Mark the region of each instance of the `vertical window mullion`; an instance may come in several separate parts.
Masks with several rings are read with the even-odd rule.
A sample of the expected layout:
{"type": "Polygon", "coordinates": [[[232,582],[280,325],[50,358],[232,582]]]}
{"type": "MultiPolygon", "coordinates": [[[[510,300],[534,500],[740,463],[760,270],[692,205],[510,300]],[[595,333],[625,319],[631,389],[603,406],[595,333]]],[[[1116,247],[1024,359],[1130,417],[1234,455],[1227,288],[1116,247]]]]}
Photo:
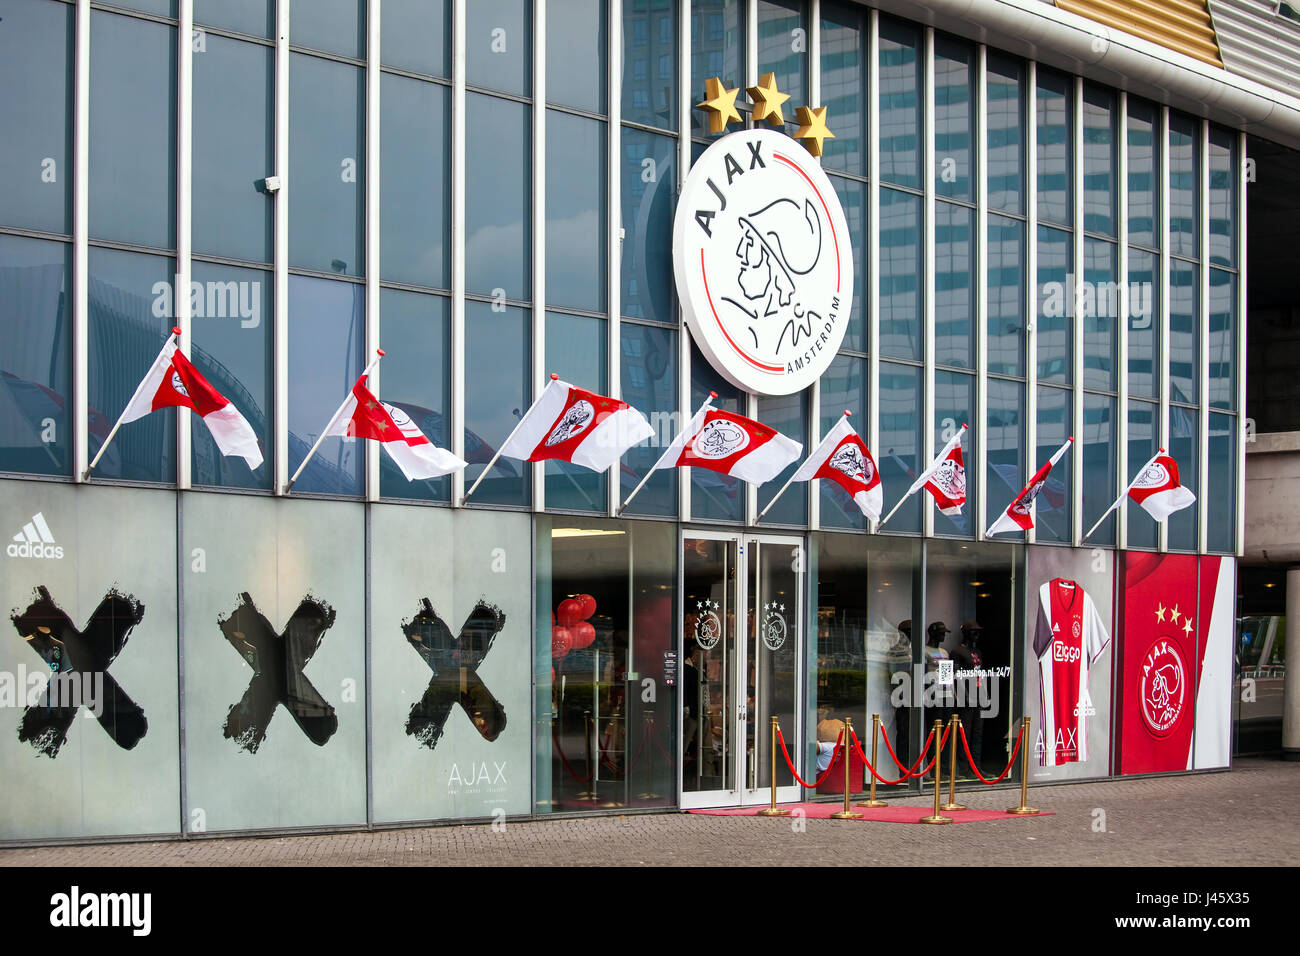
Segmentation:
{"type": "Polygon", "coordinates": [[[282,183],[275,196],[274,277],[275,301],[274,378],[275,494],[284,494],[289,475],[289,386],[288,269],[289,247],[289,192],[292,185],[287,176],[289,164],[289,69],[290,63],[289,40],[290,0],[278,0],[276,15],[275,100],[275,171],[282,183]]]}
{"type": "Polygon", "coordinates": [[[866,284],[863,300],[866,310],[866,330],[868,361],[868,394],[869,400],[868,445],[879,462],[880,429],[879,424],[880,369],[879,292],[880,245],[879,237],[880,191],[879,104],[879,12],[873,8],[869,13],[867,64],[867,129],[864,136],[867,151],[868,201],[866,235],[867,239],[866,284]]]}
{"type": "Polygon", "coordinates": [[[1247,309],[1247,206],[1244,174],[1247,145],[1246,133],[1242,132],[1238,136],[1235,164],[1231,174],[1237,178],[1234,186],[1236,226],[1237,297],[1235,323],[1237,338],[1235,355],[1236,367],[1236,418],[1237,438],[1235,448],[1236,504],[1235,531],[1235,553],[1240,558],[1244,552],[1245,448],[1245,431],[1243,427],[1246,411],[1247,309]]]}
{"type": "Polygon", "coordinates": [[[1113,126],[1117,131],[1117,162],[1115,207],[1117,211],[1118,264],[1117,270],[1119,313],[1116,329],[1117,339],[1117,356],[1116,360],[1118,407],[1116,419],[1117,438],[1116,459],[1116,495],[1121,496],[1117,512],[1117,529],[1116,546],[1121,549],[1127,548],[1128,517],[1127,496],[1123,492],[1128,480],[1128,401],[1129,397],[1128,378],[1128,335],[1130,319],[1129,280],[1128,175],[1128,135],[1127,92],[1118,91],[1116,103],[1117,114],[1113,126]]]}
{"type": "Polygon", "coordinates": [[[73,270],[72,285],[74,318],[73,339],[73,473],[75,482],[85,481],[88,460],[88,340],[89,311],[88,288],[89,129],[90,9],[89,0],[78,0],[76,5],[74,50],[75,116],[74,150],[75,155],[73,227],[73,270]]]}
{"type": "MultiPolygon", "coordinates": [[[[934,456],[935,406],[934,394],[935,384],[934,340],[935,314],[934,306],[935,286],[935,220],[936,216],[933,178],[935,166],[934,87],[934,29],[926,26],[923,39],[922,89],[918,98],[922,112],[923,145],[921,179],[923,189],[921,238],[922,262],[921,296],[923,375],[923,467],[927,466],[934,456]]],[[[931,536],[934,532],[934,510],[929,501],[924,501],[922,535],[931,536]]]]}
{"type": "MultiPolygon", "coordinates": [[[[1170,342],[1170,274],[1169,179],[1170,172],[1169,153],[1170,111],[1166,105],[1159,110],[1159,130],[1157,138],[1159,145],[1159,253],[1161,292],[1160,296],[1159,389],[1159,414],[1157,447],[1163,449],[1169,448],[1170,342]]],[[[1158,550],[1162,553],[1168,550],[1167,522],[1158,522],[1158,550]]]]}
{"type": "MultiPolygon", "coordinates": [[[[1026,255],[1026,309],[1027,323],[1025,347],[1025,365],[1027,400],[1026,427],[1026,442],[1029,449],[1037,449],[1038,390],[1037,385],[1037,328],[1039,296],[1037,236],[1037,64],[1033,60],[1026,64],[1024,121],[1025,127],[1024,179],[1026,223],[1025,243],[1026,255]]],[[[1031,544],[1036,541],[1036,527],[1031,527],[1026,533],[1026,543],[1031,544]]],[[[1036,517],[1036,501],[1031,506],[1036,517]]]]}
{"type": "MultiPolygon", "coordinates": [[[[177,88],[176,260],[173,296],[175,322],[182,329],[181,348],[187,355],[191,352],[193,337],[190,305],[192,202],[193,30],[193,0],[180,0],[178,9],[177,88]]],[[[193,415],[180,414],[176,420],[177,488],[188,489],[191,485],[191,430],[193,415]]]]}
{"type": "MultiPolygon", "coordinates": [[[[684,183],[691,167],[692,157],[691,131],[692,127],[692,66],[690,57],[693,20],[691,13],[691,0],[679,0],[679,20],[678,55],[679,59],[678,118],[679,173],[677,185],[684,183]]],[[[676,314],[678,333],[678,422],[684,426],[693,413],[691,407],[691,337],[683,320],[682,305],[678,299],[676,314]]],[[[681,521],[689,520],[691,515],[691,469],[687,468],[678,477],[678,510],[681,521]]]]}
{"type": "MultiPolygon", "coordinates": [[[[987,337],[988,307],[988,236],[987,131],[987,48],[982,44],[977,47],[975,62],[974,93],[976,112],[972,161],[974,165],[976,214],[973,241],[973,267],[975,275],[975,313],[973,318],[976,352],[976,424],[987,432],[988,398],[988,360],[987,337]]],[[[974,509],[975,523],[974,534],[977,541],[984,541],[989,505],[987,487],[987,441],[977,444],[976,474],[982,478],[974,509]]]]}
{"type": "MultiPolygon", "coordinates": [[[[366,59],[364,121],[365,137],[365,182],[363,242],[365,265],[365,312],[364,331],[366,346],[362,364],[367,364],[380,346],[380,251],[381,227],[380,214],[381,166],[381,82],[380,61],[381,0],[368,0],[366,7],[366,59]]],[[[363,485],[365,500],[378,501],[380,496],[380,450],[378,442],[368,441],[364,444],[363,485]]],[[[373,372],[372,391],[381,395],[382,362],[373,372]]]]}
{"type": "Polygon", "coordinates": [[[1204,554],[1208,547],[1208,512],[1212,501],[1208,491],[1209,461],[1209,363],[1210,357],[1209,338],[1210,282],[1209,207],[1210,164],[1209,159],[1209,125],[1207,120],[1201,119],[1198,125],[1199,132],[1197,150],[1199,154],[1196,201],[1199,209],[1198,222],[1200,259],[1197,326],[1199,340],[1198,355],[1198,387],[1199,407],[1197,416],[1199,431],[1198,439],[1197,486],[1197,552],[1204,554]]]}
{"type": "Polygon", "coordinates": [[[1070,272],[1074,276],[1073,301],[1066,302],[1066,308],[1074,316],[1071,324],[1073,373],[1073,433],[1081,438],[1079,448],[1084,454],[1071,455],[1071,465],[1074,471],[1075,487],[1080,491],[1072,497],[1072,543],[1077,547],[1085,530],[1083,523],[1084,456],[1088,443],[1084,428],[1084,337],[1085,319],[1079,308],[1081,284],[1084,280],[1084,177],[1083,134],[1084,114],[1082,77],[1074,76],[1070,124],[1067,134],[1071,145],[1067,162],[1067,175],[1071,177],[1071,193],[1073,232],[1073,245],[1070,272]]]}
{"type": "MultiPolygon", "coordinates": [[[[466,184],[466,39],[466,5],[471,0],[454,0],[452,18],[452,43],[451,164],[451,285],[452,295],[450,344],[451,368],[451,409],[449,434],[452,452],[463,460],[465,453],[465,366],[466,338],[465,334],[466,214],[465,188],[466,184]]],[[[453,472],[451,494],[453,507],[460,506],[465,490],[464,469],[453,472]]]]}
{"type": "MultiPolygon", "coordinates": [[[[533,232],[532,271],[531,381],[524,393],[529,402],[535,401],[541,392],[547,379],[545,364],[546,318],[546,107],[546,0],[533,0],[533,123],[532,228],[533,232]]],[[[545,509],[545,461],[530,463],[532,494],[532,510],[539,513],[545,509]]]]}

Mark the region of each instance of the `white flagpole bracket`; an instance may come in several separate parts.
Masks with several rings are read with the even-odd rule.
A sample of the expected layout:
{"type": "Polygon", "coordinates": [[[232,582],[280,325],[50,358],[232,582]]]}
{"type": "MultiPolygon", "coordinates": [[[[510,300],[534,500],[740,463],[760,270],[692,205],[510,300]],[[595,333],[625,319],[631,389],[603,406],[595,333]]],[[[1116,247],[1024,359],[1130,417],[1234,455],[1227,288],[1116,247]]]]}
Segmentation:
{"type": "MultiPolygon", "coordinates": [[[[121,414],[103,443],[83,474],[82,480],[87,482],[91,473],[115,436],[122,423],[122,417],[128,408],[133,404],[140,387],[139,385],[136,391],[121,414]]],[[[175,337],[179,346],[179,338],[183,330],[178,326],[174,326],[168,338],[155,361],[150,367],[150,372],[173,337],[175,337]]],[[[143,386],[144,380],[140,384],[143,386]]]]}
{"type": "MultiPolygon", "coordinates": [[[[296,471],[285,486],[283,493],[288,495],[307,464],[314,455],[324,440],[330,433],[353,394],[349,391],[348,396],[340,405],[323,430],[296,471]]],[[[384,349],[376,349],[377,355],[361,374],[357,382],[367,377],[385,354],[384,349]]]]}

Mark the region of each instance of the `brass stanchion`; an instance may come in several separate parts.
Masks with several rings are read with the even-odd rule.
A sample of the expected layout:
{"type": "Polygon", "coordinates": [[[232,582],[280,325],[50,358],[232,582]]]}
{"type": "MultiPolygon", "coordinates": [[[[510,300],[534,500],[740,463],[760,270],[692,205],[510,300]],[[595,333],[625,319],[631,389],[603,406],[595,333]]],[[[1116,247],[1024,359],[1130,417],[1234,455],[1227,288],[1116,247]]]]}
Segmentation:
{"type": "Polygon", "coordinates": [[[655,721],[653,713],[647,711],[643,716],[643,737],[647,751],[647,766],[645,780],[646,786],[645,790],[637,795],[638,799],[647,800],[659,799],[661,795],[653,790],[653,764],[654,760],[653,749],[649,745],[653,740],[655,729],[655,721]]]}
{"type": "Polygon", "coordinates": [[[1030,722],[1029,716],[1025,715],[1022,719],[1022,767],[1021,796],[1019,806],[1007,810],[1009,814],[1026,815],[1032,815],[1040,813],[1039,809],[1028,807],[1027,802],[1027,788],[1029,748],[1028,741],[1030,722]]]}
{"type": "MultiPolygon", "coordinates": [[[[616,711],[611,717],[607,726],[610,739],[616,746],[618,738],[618,723],[620,716],[616,711]]],[[[626,805],[616,798],[602,802],[601,806],[605,808],[620,808],[626,805]]],[[[624,769],[624,786],[627,787],[626,763],[624,769]]],[[[623,754],[625,762],[627,758],[626,745],[623,754]]],[[[598,745],[598,760],[601,759],[598,745]]],[[[597,736],[599,739],[598,727],[597,725],[597,736]]],[[[625,735],[625,746],[626,744],[626,733],[625,735]]]]}
{"type": "MultiPolygon", "coordinates": [[[[855,804],[860,808],[878,808],[887,806],[887,802],[877,799],[876,794],[877,779],[874,771],[871,775],[869,799],[855,804]]],[[[880,731],[880,715],[877,713],[872,715],[873,723],[873,735],[871,753],[872,771],[877,766],[878,746],[880,731]]]]}
{"type": "Polygon", "coordinates": [[[757,815],[770,816],[790,816],[792,811],[786,808],[777,808],[776,762],[775,755],[777,748],[778,717],[774,715],[770,719],[770,750],[771,758],[770,762],[771,802],[769,807],[757,811],[757,815]]]}
{"type": "Polygon", "coordinates": [[[585,772],[587,776],[587,782],[591,789],[582,791],[578,794],[577,799],[583,801],[594,801],[598,798],[595,789],[595,773],[592,765],[591,742],[591,711],[584,711],[583,716],[585,757],[585,772]]]}
{"type": "Polygon", "coordinates": [[[942,784],[941,777],[941,767],[942,721],[935,719],[933,729],[935,742],[934,761],[935,772],[934,789],[934,811],[932,815],[920,819],[919,823],[934,824],[947,824],[953,822],[953,818],[940,815],[940,804],[942,784]]]}
{"type": "Polygon", "coordinates": [[[960,718],[954,713],[950,720],[950,735],[952,739],[950,758],[950,767],[948,801],[939,808],[944,811],[959,811],[967,808],[955,802],[955,791],[957,744],[961,726],[960,718]]]}
{"type": "Polygon", "coordinates": [[[831,814],[831,819],[859,819],[864,815],[851,809],[851,784],[850,775],[852,728],[851,717],[845,717],[843,736],[844,785],[844,809],[831,814]]]}

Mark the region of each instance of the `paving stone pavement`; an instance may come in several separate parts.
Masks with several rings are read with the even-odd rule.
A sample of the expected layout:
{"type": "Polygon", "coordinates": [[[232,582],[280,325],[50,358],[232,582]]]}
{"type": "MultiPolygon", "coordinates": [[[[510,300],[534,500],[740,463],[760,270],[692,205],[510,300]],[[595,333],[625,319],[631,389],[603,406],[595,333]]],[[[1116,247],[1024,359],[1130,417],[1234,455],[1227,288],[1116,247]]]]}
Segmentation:
{"type": "MultiPolygon", "coordinates": [[[[1238,759],[1231,772],[1120,780],[1030,789],[1030,803],[1055,815],[948,826],[802,820],[802,831],[789,820],[671,813],[511,822],[496,830],[486,823],[365,832],[0,849],[0,866],[253,866],[604,865],[745,866],[869,865],[1282,866],[1300,861],[1300,820],[1294,810],[1300,794],[1300,764],[1261,758],[1238,759]]],[[[1003,789],[962,794],[958,800],[976,808],[1003,809],[1016,803],[1018,791],[1003,789]]]]}

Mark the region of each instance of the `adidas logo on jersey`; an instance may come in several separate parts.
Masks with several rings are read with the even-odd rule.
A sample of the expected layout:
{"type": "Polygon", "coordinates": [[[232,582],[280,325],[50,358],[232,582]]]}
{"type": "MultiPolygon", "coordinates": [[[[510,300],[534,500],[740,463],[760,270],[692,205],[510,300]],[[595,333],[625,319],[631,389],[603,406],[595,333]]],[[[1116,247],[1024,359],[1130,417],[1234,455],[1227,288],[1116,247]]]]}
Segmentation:
{"type": "Polygon", "coordinates": [[[56,545],[54,537],[42,514],[38,512],[25,524],[20,532],[14,535],[6,550],[7,556],[21,558],[62,559],[64,555],[63,547],[56,545]]]}
{"type": "Polygon", "coordinates": [[[1054,623],[1052,629],[1053,633],[1059,633],[1060,630],[1059,623],[1054,623]]]}

